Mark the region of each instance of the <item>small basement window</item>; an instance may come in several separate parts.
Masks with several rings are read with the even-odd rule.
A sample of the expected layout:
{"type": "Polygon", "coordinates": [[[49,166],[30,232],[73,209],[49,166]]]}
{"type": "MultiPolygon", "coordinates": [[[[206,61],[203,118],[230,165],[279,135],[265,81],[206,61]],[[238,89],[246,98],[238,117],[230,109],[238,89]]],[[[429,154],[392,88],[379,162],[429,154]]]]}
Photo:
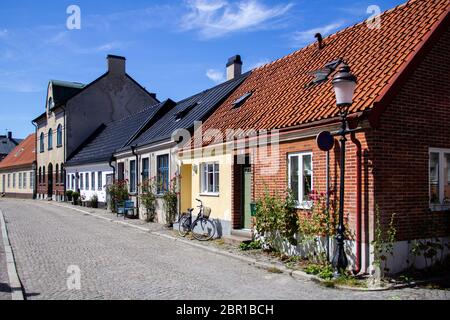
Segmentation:
{"type": "Polygon", "coordinates": [[[251,91],[247,92],[235,101],[233,103],[233,108],[238,108],[240,107],[252,96],[253,92],[254,91],[251,91]]]}

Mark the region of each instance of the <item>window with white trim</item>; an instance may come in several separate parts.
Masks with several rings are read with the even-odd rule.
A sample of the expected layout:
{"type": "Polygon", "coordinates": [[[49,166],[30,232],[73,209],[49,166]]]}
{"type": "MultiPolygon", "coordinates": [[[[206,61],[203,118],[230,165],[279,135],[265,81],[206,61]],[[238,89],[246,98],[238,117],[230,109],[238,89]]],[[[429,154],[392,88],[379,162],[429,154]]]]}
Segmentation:
{"type": "Polygon", "coordinates": [[[433,210],[446,210],[450,209],[450,149],[440,149],[430,148],[429,165],[429,190],[430,208],[433,210]]]}
{"type": "Polygon", "coordinates": [[[91,172],[91,190],[94,191],[95,189],[95,172],[91,172]]]}
{"type": "Polygon", "coordinates": [[[213,163],[203,163],[201,166],[201,192],[205,194],[219,194],[219,178],[220,174],[219,162],[213,163]]]}
{"type": "Polygon", "coordinates": [[[98,186],[98,190],[101,191],[103,190],[102,177],[102,172],[100,171],[97,173],[98,177],[98,181],[97,179],[98,186]]]}
{"type": "Polygon", "coordinates": [[[313,172],[312,153],[307,152],[303,153],[290,154],[288,157],[288,183],[289,187],[292,192],[298,208],[310,209],[312,203],[310,200],[310,194],[313,188],[313,172]]]}

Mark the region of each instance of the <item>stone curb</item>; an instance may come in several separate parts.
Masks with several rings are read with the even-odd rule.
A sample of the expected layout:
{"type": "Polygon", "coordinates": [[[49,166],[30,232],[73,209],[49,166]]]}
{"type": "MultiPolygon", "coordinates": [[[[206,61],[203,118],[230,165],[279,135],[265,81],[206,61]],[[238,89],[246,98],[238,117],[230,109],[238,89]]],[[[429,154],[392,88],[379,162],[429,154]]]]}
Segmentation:
{"type": "Polygon", "coordinates": [[[9,239],[6,224],[2,210],[0,210],[0,220],[3,242],[5,250],[7,269],[9,280],[9,284],[11,291],[11,299],[14,300],[20,300],[18,301],[24,300],[23,288],[17,271],[16,265],[12,248],[9,239]]]}
{"type": "MultiPolygon", "coordinates": [[[[316,276],[312,275],[300,270],[293,270],[286,267],[265,262],[261,262],[256,259],[234,254],[233,253],[195,243],[191,241],[169,235],[131,224],[124,221],[119,221],[94,214],[84,210],[65,205],[53,204],[55,206],[71,209],[96,218],[133,228],[161,237],[178,242],[179,242],[217,254],[235,259],[249,264],[261,269],[268,271],[275,268],[279,270],[284,274],[288,275],[297,280],[308,280],[323,284],[327,282],[327,281],[316,276]]],[[[418,283],[411,283],[409,284],[395,285],[386,287],[372,288],[364,288],[341,285],[334,285],[334,288],[346,290],[365,292],[394,290],[414,287],[418,283]]]]}

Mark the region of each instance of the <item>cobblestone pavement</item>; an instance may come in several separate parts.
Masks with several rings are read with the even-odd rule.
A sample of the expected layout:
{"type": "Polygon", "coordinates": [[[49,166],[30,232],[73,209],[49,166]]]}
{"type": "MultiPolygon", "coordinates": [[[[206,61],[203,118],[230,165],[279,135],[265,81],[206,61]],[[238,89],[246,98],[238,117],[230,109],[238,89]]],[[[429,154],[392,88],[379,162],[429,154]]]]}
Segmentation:
{"type": "Polygon", "coordinates": [[[5,251],[2,239],[2,232],[0,228],[0,300],[10,300],[11,298],[11,293],[9,285],[9,277],[8,277],[6,261],[5,251]]]}
{"type": "Polygon", "coordinates": [[[200,300],[215,299],[391,299],[450,299],[450,291],[420,289],[408,289],[379,292],[363,292],[329,289],[308,280],[296,280],[284,274],[273,274],[236,260],[134,229],[92,217],[70,209],[55,206],[51,203],[1,199],[0,208],[4,213],[12,246],[15,254],[18,271],[25,290],[27,299],[196,299],[200,300]],[[68,290],[67,285],[68,274],[66,269],[73,264],[81,269],[81,290],[68,290]]]}

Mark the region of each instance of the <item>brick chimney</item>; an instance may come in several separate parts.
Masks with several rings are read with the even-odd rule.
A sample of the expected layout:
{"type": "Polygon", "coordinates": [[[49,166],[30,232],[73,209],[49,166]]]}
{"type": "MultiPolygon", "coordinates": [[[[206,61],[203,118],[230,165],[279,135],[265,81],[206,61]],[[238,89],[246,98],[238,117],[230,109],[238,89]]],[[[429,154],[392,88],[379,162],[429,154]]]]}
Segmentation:
{"type": "Polygon", "coordinates": [[[242,73],[242,67],[243,63],[240,55],[235,55],[229,59],[227,65],[226,64],[227,70],[227,80],[230,80],[235,78],[241,75],[242,73]]]}
{"type": "Polygon", "coordinates": [[[124,57],[112,55],[108,55],[107,57],[108,67],[108,71],[110,74],[119,75],[125,75],[126,71],[126,58],[124,57]]]}

